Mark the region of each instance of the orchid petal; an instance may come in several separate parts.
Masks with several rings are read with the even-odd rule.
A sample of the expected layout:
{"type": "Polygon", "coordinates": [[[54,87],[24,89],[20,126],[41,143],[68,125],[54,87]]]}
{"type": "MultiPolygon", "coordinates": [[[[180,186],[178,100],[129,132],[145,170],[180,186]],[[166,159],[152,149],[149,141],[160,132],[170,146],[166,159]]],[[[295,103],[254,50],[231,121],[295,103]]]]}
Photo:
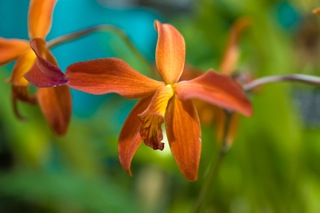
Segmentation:
{"type": "Polygon", "coordinates": [[[161,142],[163,138],[161,126],[164,121],[164,118],[167,106],[170,99],[174,93],[173,89],[171,85],[165,86],[160,86],[153,96],[153,97],[147,109],[137,116],[141,117],[142,124],[140,132],[141,137],[144,139],[145,144],[155,150],[160,149],[158,150],[163,150],[165,144],[161,142]]]}
{"type": "Polygon", "coordinates": [[[230,33],[229,36],[227,44],[223,58],[219,68],[219,72],[226,75],[230,75],[236,70],[234,70],[237,63],[239,57],[238,42],[240,35],[246,27],[248,27],[251,23],[249,19],[247,18],[241,18],[233,25],[230,33]]]}
{"type": "Polygon", "coordinates": [[[110,58],[106,59],[100,59],[83,62],[76,63],[71,65],[67,68],[66,74],[69,80],[68,85],[73,88],[82,91],[92,94],[101,94],[112,93],[112,92],[120,94],[122,96],[129,98],[141,98],[146,97],[154,93],[158,87],[162,86],[164,83],[149,78],[139,73],[129,66],[127,63],[120,59],[114,58],[110,58]]]}
{"type": "Polygon", "coordinates": [[[138,118],[138,114],[142,112],[147,108],[149,103],[150,103],[152,96],[148,97],[141,100],[140,100],[132,110],[126,120],[122,128],[119,138],[118,149],[120,162],[124,169],[131,175],[132,175],[130,167],[134,155],[141,144],[143,140],[141,136],[140,135],[141,121],[139,117],[138,118]]]}
{"type": "Polygon", "coordinates": [[[58,135],[64,135],[66,132],[70,121],[72,108],[71,95],[70,90],[67,85],[51,88],[38,88],[37,94],[38,102],[42,112],[50,126],[53,131],[58,135]]]}
{"type": "Polygon", "coordinates": [[[45,41],[42,39],[33,39],[30,43],[31,47],[38,58],[29,72],[25,74],[25,78],[32,84],[38,87],[51,87],[58,86],[66,84],[68,80],[62,71],[58,68],[56,60],[50,52],[45,46],[45,41]]]}
{"type": "Polygon", "coordinates": [[[188,180],[193,181],[197,180],[198,172],[201,150],[201,133],[200,124],[197,112],[191,100],[188,100],[183,102],[179,100],[177,96],[174,96],[169,103],[165,119],[166,132],[170,146],[171,151],[180,169],[183,174],[188,180]]]}
{"type": "Polygon", "coordinates": [[[249,117],[252,113],[252,107],[250,102],[243,91],[239,84],[234,80],[230,77],[224,75],[220,75],[212,71],[209,71],[204,74],[196,78],[189,81],[182,81],[175,84],[175,90],[177,94],[180,99],[185,100],[192,98],[196,98],[227,109],[237,111],[249,117]]]}
{"type": "Polygon", "coordinates": [[[213,121],[216,117],[216,112],[222,110],[222,111],[225,110],[217,106],[210,104],[207,102],[201,100],[195,99],[193,102],[197,110],[201,124],[206,124],[204,125],[212,124],[213,121]]]}
{"type": "Polygon", "coordinates": [[[16,86],[25,86],[29,85],[29,82],[25,79],[24,75],[31,69],[34,64],[36,59],[36,55],[34,53],[31,48],[18,58],[13,69],[12,75],[11,76],[9,80],[10,83],[16,86]]]}
{"type": "Polygon", "coordinates": [[[23,55],[25,51],[29,49],[29,42],[24,40],[16,39],[8,39],[0,38],[0,65],[2,65],[7,63],[15,59],[21,55],[23,55]]]}
{"type": "Polygon", "coordinates": [[[185,42],[183,37],[176,28],[169,24],[162,24],[158,21],[155,21],[155,26],[158,33],[158,40],[156,50],[156,63],[159,73],[166,84],[174,83],[178,81],[182,73],[184,67],[185,59],[185,42]]]}
{"type": "Polygon", "coordinates": [[[29,36],[31,39],[36,38],[40,38],[44,39],[47,35],[51,27],[52,21],[53,10],[56,3],[56,0],[31,0],[30,2],[28,18],[29,18],[28,22],[29,26],[28,25],[29,31],[29,36]]]}

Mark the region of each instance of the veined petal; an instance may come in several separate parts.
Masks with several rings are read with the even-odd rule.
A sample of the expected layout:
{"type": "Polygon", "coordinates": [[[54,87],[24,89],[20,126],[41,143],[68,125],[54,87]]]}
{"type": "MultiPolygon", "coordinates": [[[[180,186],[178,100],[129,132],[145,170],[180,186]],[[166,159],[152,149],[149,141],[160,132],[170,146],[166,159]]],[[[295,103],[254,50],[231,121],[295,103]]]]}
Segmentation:
{"type": "Polygon", "coordinates": [[[163,150],[164,144],[161,142],[163,138],[161,127],[161,125],[164,121],[164,118],[167,106],[170,99],[174,93],[173,89],[171,85],[166,85],[168,86],[163,86],[158,89],[154,95],[147,109],[143,113],[139,114],[142,122],[140,133],[141,136],[144,140],[145,144],[155,150],[160,149],[158,150],[163,150]]]}
{"type": "Polygon", "coordinates": [[[199,119],[195,108],[191,100],[184,101],[180,101],[176,95],[170,101],[168,107],[165,119],[166,132],[172,153],[180,169],[183,174],[189,181],[193,181],[197,180],[198,175],[198,171],[200,159],[201,149],[201,132],[199,119]]]}
{"type": "Polygon", "coordinates": [[[228,39],[224,55],[221,63],[219,68],[219,72],[226,75],[230,75],[236,70],[234,70],[239,58],[238,42],[240,35],[243,31],[245,28],[249,26],[251,22],[248,18],[240,18],[240,19],[236,21],[234,25],[233,25],[230,33],[228,39]]]}
{"type": "Polygon", "coordinates": [[[8,39],[0,38],[0,65],[6,64],[7,63],[15,59],[21,55],[23,55],[25,51],[29,49],[29,42],[25,40],[17,39],[8,39]]]}
{"type": "Polygon", "coordinates": [[[53,10],[56,3],[56,0],[30,0],[28,19],[29,36],[31,39],[36,38],[42,38],[44,39],[47,35],[51,27],[52,21],[53,10]]]}
{"type": "Polygon", "coordinates": [[[122,96],[129,98],[141,98],[146,97],[154,93],[158,87],[164,85],[164,83],[149,78],[139,73],[129,66],[127,63],[120,59],[114,58],[110,58],[106,59],[100,59],[83,62],[76,63],[71,65],[67,68],[66,74],[69,80],[68,85],[73,88],[82,91],[93,94],[101,94],[112,93],[112,92],[120,94],[122,96]]]}
{"type": "Polygon", "coordinates": [[[130,113],[125,122],[120,133],[118,146],[119,158],[121,164],[126,171],[131,175],[132,175],[130,167],[134,155],[141,144],[143,140],[140,135],[141,120],[140,119],[137,115],[145,110],[150,102],[152,98],[152,96],[150,96],[139,101],[130,113]]]}
{"type": "Polygon", "coordinates": [[[184,67],[185,61],[185,42],[183,37],[176,28],[169,24],[163,24],[158,21],[155,21],[155,26],[158,33],[158,38],[156,50],[156,63],[159,73],[166,84],[174,83],[178,81],[182,73],[184,67]]]}
{"type": "Polygon", "coordinates": [[[212,71],[209,71],[204,74],[196,78],[189,81],[182,81],[175,84],[175,90],[177,94],[180,99],[185,100],[192,98],[197,98],[206,101],[210,103],[227,109],[237,111],[249,117],[252,113],[252,107],[250,102],[243,91],[239,84],[234,80],[230,77],[218,74],[212,71]]]}
{"type": "Polygon", "coordinates": [[[25,86],[29,85],[29,82],[25,79],[24,75],[31,69],[35,62],[36,58],[36,56],[30,47],[30,49],[28,50],[22,55],[18,58],[13,70],[12,74],[9,80],[10,83],[16,86],[25,86]]]}
{"type": "Polygon", "coordinates": [[[57,63],[55,59],[51,53],[45,46],[45,41],[42,39],[33,39],[30,43],[31,47],[38,58],[29,72],[25,74],[25,78],[32,84],[38,87],[53,87],[57,86],[64,85],[68,82],[68,80],[62,71],[58,68],[57,63]]]}
{"type": "Polygon", "coordinates": [[[37,97],[39,105],[43,114],[50,126],[53,131],[58,135],[64,135],[66,132],[70,121],[72,108],[71,95],[70,90],[67,85],[51,88],[39,88],[37,92],[37,97]]]}

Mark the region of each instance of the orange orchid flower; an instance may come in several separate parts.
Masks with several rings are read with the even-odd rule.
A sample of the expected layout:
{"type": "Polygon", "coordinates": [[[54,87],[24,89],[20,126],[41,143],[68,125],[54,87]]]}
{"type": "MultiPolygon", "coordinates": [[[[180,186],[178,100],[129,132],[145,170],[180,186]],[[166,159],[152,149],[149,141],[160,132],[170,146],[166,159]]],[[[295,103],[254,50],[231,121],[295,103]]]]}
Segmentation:
{"type": "Polygon", "coordinates": [[[234,80],[229,77],[220,75],[212,71],[206,73],[194,79],[187,81],[178,81],[183,71],[185,60],[185,42],[183,37],[171,24],[165,24],[155,21],[155,27],[158,33],[158,40],[156,50],[156,67],[163,81],[154,80],[143,75],[131,68],[127,63],[120,59],[113,58],[92,60],[73,64],[68,67],[66,73],[69,79],[69,86],[78,90],[93,94],[117,93],[127,98],[142,98],[130,113],[123,126],[119,138],[118,150],[120,162],[126,171],[131,175],[131,160],[142,142],[154,149],[162,150],[165,146],[162,142],[163,136],[161,126],[164,122],[169,144],[173,155],[182,173],[188,180],[193,181],[197,179],[201,148],[201,130],[197,112],[191,99],[197,98],[222,107],[240,112],[248,116],[252,113],[251,105],[241,88],[234,80]]]}
{"type": "MultiPolygon", "coordinates": [[[[235,68],[238,61],[239,55],[238,41],[241,33],[244,29],[248,27],[251,23],[249,19],[244,17],[237,20],[233,25],[230,32],[223,57],[219,67],[219,72],[224,75],[231,76],[234,74],[235,68]]],[[[202,101],[198,101],[194,103],[199,112],[200,121],[208,124],[213,122],[217,129],[217,137],[219,142],[221,142],[224,134],[227,116],[224,109],[218,106],[214,106],[202,101]]],[[[239,114],[235,113],[230,114],[229,130],[225,138],[228,146],[232,145],[238,126],[239,114]]],[[[187,66],[185,68],[185,73],[182,79],[189,79],[201,75],[204,71],[187,66]]],[[[246,81],[249,79],[243,79],[246,81]]]]}
{"type": "Polygon", "coordinates": [[[31,0],[29,8],[28,21],[29,36],[31,41],[18,39],[10,39],[0,38],[0,65],[16,60],[11,77],[9,81],[12,85],[12,95],[14,110],[17,116],[21,117],[17,109],[17,101],[21,101],[33,104],[38,103],[44,116],[52,129],[56,134],[61,135],[65,133],[71,117],[71,95],[68,86],[66,86],[67,80],[65,76],[59,69],[55,69],[57,63],[54,57],[46,47],[46,43],[44,40],[51,27],[53,10],[57,0],[31,0]],[[36,87],[49,87],[47,88],[38,88],[35,97],[29,93],[30,79],[36,87]],[[34,75],[38,72],[42,72],[43,69],[48,71],[42,75],[34,75]],[[28,80],[24,77],[29,75],[28,80]]]}

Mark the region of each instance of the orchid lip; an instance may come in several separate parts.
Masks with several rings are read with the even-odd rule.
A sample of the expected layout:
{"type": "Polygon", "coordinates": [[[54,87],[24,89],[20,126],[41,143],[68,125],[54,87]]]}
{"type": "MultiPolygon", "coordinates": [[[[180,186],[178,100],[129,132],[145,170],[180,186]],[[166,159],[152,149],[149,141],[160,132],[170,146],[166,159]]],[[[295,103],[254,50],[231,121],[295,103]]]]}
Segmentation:
{"type": "Polygon", "coordinates": [[[163,150],[163,143],[161,142],[163,138],[162,133],[161,125],[164,121],[164,118],[169,101],[174,94],[174,91],[171,84],[168,85],[160,87],[156,92],[153,97],[148,107],[145,111],[138,115],[140,117],[142,124],[140,131],[140,135],[144,140],[145,144],[149,146],[154,149],[158,149],[163,150]]]}

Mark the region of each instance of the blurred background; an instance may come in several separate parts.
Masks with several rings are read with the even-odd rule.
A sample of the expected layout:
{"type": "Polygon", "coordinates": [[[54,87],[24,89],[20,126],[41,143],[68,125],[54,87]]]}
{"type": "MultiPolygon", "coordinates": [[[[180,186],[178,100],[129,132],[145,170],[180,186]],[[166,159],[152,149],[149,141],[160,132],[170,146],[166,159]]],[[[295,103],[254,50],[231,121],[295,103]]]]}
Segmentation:
{"type": "MultiPolygon", "coordinates": [[[[16,119],[12,109],[9,84],[4,82],[10,75],[13,63],[0,67],[0,92],[0,212],[188,212],[192,212],[207,177],[208,167],[215,161],[219,148],[216,137],[217,132],[213,123],[207,122],[202,125],[203,147],[198,182],[189,183],[181,174],[168,148],[161,152],[142,145],[133,159],[132,168],[134,176],[130,177],[122,168],[118,161],[117,140],[122,124],[137,100],[127,100],[117,95],[95,96],[73,91],[73,114],[68,133],[62,137],[55,136],[50,130],[37,106],[31,106],[21,103],[18,108],[27,119],[23,121],[16,119]]],[[[218,71],[232,24],[241,17],[248,17],[252,24],[241,35],[239,42],[240,56],[235,71],[247,74],[254,78],[270,75],[297,73],[320,75],[320,16],[313,15],[311,10],[320,5],[319,0],[169,0],[81,0],[75,1],[59,0],[54,11],[52,28],[47,41],[62,35],[99,24],[111,24],[123,30],[143,55],[153,64],[157,35],[153,26],[154,19],[173,24],[186,39],[188,65],[205,71],[212,67],[218,71]]],[[[320,212],[320,89],[313,86],[289,83],[276,83],[263,86],[250,95],[254,108],[253,118],[241,117],[232,147],[223,160],[213,186],[209,191],[205,212],[244,212],[320,212]]],[[[144,74],[153,76],[148,70],[115,34],[99,32],[51,49],[63,71],[74,62],[105,57],[119,57],[144,74]]],[[[0,0],[0,37],[28,39],[27,26],[27,16],[29,1],[11,0],[0,0]]]]}

